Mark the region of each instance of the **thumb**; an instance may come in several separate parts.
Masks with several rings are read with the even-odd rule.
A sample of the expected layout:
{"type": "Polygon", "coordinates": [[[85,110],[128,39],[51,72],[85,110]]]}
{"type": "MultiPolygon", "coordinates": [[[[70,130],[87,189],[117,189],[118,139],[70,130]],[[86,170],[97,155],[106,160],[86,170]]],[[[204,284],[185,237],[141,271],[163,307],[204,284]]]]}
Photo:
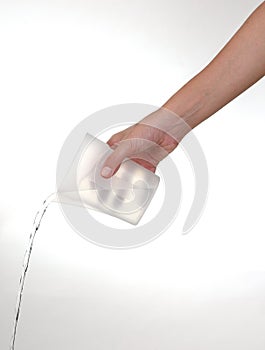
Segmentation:
{"type": "Polygon", "coordinates": [[[123,160],[128,156],[129,156],[129,144],[126,142],[121,142],[121,143],[117,145],[115,149],[106,159],[102,167],[101,174],[104,178],[108,178],[112,176],[118,169],[123,160]]]}

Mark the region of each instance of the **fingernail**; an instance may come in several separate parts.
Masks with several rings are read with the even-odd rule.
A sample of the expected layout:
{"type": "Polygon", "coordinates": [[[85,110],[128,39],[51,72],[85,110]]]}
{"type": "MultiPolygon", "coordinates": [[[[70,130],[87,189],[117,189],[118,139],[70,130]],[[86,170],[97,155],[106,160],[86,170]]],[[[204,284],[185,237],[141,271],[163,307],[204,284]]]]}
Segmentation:
{"type": "Polygon", "coordinates": [[[101,172],[101,175],[104,177],[110,177],[112,173],[112,169],[109,167],[104,167],[101,172]]]}

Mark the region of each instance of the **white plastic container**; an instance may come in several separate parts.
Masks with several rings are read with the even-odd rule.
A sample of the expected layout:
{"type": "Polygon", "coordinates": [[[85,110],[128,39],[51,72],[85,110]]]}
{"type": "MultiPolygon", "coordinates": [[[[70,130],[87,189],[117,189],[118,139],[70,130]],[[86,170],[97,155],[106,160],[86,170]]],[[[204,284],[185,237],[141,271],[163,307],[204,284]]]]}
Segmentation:
{"type": "Polygon", "coordinates": [[[159,177],[150,171],[136,163],[127,159],[123,162],[117,172],[109,179],[103,178],[100,173],[103,163],[106,158],[113,150],[105,143],[87,133],[72,163],[70,168],[58,190],[56,200],[67,204],[83,206],[89,209],[100,211],[118,218],[135,225],[140,221],[151,201],[155,193],[159,183],[159,177]]]}

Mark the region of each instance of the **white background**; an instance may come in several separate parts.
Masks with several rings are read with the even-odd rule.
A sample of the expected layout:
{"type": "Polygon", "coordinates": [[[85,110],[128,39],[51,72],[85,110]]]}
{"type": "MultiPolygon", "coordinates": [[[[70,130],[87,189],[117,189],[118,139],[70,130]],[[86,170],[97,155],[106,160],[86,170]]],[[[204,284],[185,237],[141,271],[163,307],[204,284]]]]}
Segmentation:
{"type": "MultiPolygon", "coordinates": [[[[194,184],[191,170],[180,149],[175,150],[173,157],[182,176],[184,197],[181,210],[177,219],[164,235],[150,244],[137,249],[122,251],[103,249],[83,240],[69,227],[57,205],[52,203],[43,222],[35,246],[25,290],[17,341],[17,350],[128,349],[235,350],[260,350],[265,348],[265,235],[264,212],[265,185],[264,148],[265,148],[264,81],[261,81],[196,129],[196,133],[207,158],[210,176],[210,185],[207,206],[199,223],[188,236],[181,236],[181,229],[191,203],[194,184]]],[[[0,0],[0,113],[1,117],[0,138],[1,170],[0,195],[0,349],[8,349],[19,277],[24,252],[34,216],[44,198],[54,190],[57,157],[64,140],[75,125],[91,113],[114,104],[133,102],[147,103],[159,106],[210,61],[260,1],[162,0],[36,1],[24,1],[0,0]]]]}

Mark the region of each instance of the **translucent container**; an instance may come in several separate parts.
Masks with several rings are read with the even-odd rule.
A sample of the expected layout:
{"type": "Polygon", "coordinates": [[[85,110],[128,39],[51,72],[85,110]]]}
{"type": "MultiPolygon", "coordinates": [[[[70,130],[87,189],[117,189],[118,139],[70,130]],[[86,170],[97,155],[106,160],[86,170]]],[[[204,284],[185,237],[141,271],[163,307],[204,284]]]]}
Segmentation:
{"type": "Polygon", "coordinates": [[[128,159],[124,160],[117,172],[111,178],[107,179],[103,178],[100,173],[105,160],[113,150],[105,143],[87,133],[63,181],[58,188],[56,200],[63,203],[82,206],[105,213],[118,218],[134,225],[137,225],[148,207],[154,195],[159,184],[159,178],[157,175],[136,163],[128,159]]]}

